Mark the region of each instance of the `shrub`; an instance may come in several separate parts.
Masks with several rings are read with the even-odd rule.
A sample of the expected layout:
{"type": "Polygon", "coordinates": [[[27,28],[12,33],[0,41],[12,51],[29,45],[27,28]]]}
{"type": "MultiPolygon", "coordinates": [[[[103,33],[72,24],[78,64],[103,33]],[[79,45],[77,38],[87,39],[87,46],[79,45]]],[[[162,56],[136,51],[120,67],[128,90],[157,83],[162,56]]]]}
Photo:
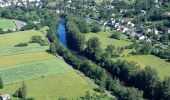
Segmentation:
{"type": "Polygon", "coordinates": [[[42,46],[46,46],[47,44],[47,43],[44,39],[43,40],[41,36],[34,35],[36,36],[32,36],[31,39],[30,43],[38,43],[42,46]]]}
{"type": "Polygon", "coordinates": [[[28,46],[28,43],[20,43],[16,45],[15,46],[15,47],[19,47],[28,46]]]}

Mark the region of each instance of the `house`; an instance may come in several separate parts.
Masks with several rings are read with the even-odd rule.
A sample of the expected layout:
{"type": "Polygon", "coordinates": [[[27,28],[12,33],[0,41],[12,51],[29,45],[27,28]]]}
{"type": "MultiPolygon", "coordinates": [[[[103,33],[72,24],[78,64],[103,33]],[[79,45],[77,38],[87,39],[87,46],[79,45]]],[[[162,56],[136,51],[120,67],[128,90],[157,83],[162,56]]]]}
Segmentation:
{"type": "Polygon", "coordinates": [[[143,10],[141,10],[141,14],[144,15],[146,15],[147,11],[143,10]]]}
{"type": "Polygon", "coordinates": [[[168,27],[167,32],[170,33],[170,28],[169,29],[168,27]]]}
{"type": "Polygon", "coordinates": [[[139,37],[139,40],[143,40],[147,38],[143,35],[139,37]]]}
{"type": "Polygon", "coordinates": [[[10,94],[4,94],[0,96],[0,100],[11,100],[11,98],[10,94]]]}
{"type": "Polygon", "coordinates": [[[145,29],[148,31],[146,32],[152,32],[152,29],[150,28],[145,29]]]}
{"type": "Polygon", "coordinates": [[[124,33],[129,30],[127,29],[129,28],[124,27],[122,29],[123,34],[124,33]]]}
{"type": "Polygon", "coordinates": [[[153,31],[154,34],[157,35],[159,34],[159,31],[158,30],[154,28],[153,31]]]}

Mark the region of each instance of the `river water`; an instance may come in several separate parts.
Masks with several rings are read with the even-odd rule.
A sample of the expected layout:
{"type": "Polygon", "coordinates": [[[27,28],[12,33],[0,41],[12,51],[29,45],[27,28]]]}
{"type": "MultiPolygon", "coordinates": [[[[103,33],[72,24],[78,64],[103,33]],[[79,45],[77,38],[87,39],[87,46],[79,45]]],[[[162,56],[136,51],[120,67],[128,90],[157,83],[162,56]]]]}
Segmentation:
{"type": "Polygon", "coordinates": [[[62,18],[58,26],[57,31],[57,35],[59,40],[65,48],[66,47],[67,47],[66,32],[65,21],[65,20],[66,19],[62,18]]]}

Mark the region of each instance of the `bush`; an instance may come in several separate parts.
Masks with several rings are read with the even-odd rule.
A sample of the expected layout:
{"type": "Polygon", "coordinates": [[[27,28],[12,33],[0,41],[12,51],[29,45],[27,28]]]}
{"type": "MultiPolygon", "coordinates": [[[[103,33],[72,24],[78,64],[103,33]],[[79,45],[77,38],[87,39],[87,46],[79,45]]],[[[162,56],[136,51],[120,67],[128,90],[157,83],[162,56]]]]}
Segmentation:
{"type": "Polygon", "coordinates": [[[46,46],[47,44],[48,43],[44,40],[43,40],[41,36],[32,36],[31,39],[30,43],[38,43],[42,46],[46,46]]]}
{"type": "Polygon", "coordinates": [[[20,43],[16,45],[15,46],[15,47],[19,47],[28,46],[28,43],[20,43]]]}

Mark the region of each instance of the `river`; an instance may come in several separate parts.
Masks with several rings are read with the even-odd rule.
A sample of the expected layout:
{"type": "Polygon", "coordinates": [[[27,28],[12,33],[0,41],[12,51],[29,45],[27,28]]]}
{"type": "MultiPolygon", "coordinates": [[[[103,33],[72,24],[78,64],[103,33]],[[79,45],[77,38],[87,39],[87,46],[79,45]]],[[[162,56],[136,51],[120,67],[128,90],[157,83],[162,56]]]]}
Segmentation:
{"type": "Polygon", "coordinates": [[[60,42],[61,42],[63,46],[67,48],[67,42],[66,37],[66,33],[65,20],[66,19],[62,18],[58,26],[57,30],[57,34],[55,35],[57,35],[60,42]]]}

